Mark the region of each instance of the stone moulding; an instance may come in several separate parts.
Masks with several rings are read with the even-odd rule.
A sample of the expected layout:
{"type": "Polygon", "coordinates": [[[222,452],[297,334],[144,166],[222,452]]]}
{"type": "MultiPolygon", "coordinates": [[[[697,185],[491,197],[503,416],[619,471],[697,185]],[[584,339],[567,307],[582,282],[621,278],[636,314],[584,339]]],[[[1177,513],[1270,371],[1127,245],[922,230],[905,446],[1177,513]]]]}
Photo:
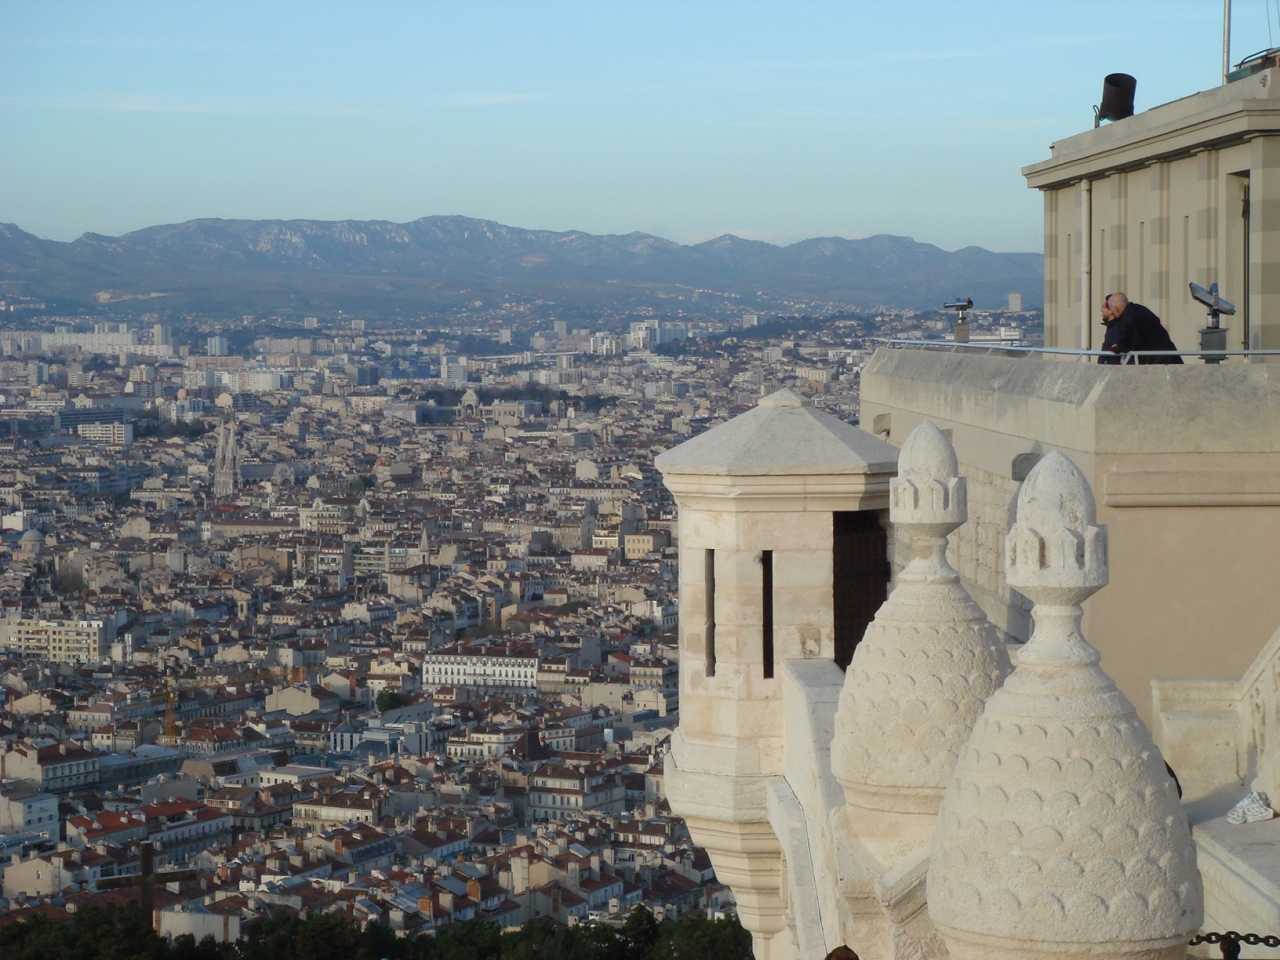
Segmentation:
{"type": "Polygon", "coordinates": [[[1244,506],[1280,506],[1280,470],[1235,470],[1161,471],[1110,471],[1104,478],[1104,501],[1107,506],[1115,507],[1244,506]]]}
{"type": "Polygon", "coordinates": [[[664,483],[686,509],[715,510],[758,510],[772,512],[829,512],[847,510],[886,509],[889,504],[889,482],[883,475],[848,474],[843,476],[817,475],[808,476],[792,475],[782,477],[730,476],[704,476],[688,474],[664,474],[664,483]]]}

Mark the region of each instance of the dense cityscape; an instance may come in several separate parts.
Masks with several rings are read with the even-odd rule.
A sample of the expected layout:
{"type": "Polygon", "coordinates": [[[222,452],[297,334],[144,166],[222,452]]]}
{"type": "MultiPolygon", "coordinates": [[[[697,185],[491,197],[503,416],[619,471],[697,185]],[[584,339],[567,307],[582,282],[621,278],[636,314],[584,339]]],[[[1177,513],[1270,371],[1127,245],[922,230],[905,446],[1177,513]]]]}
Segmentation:
{"type": "MultiPolygon", "coordinates": [[[[452,331],[408,330],[348,319],[168,321],[91,317],[40,318],[11,303],[9,328],[0,333],[3,529],[0,636],[0,876],[9,920],[153,897],[154,925],[162,934],[236,942],[244,924],[280,910],[381,924],[403,937],[481,919],[511,930],[541,917],[565,926],[600,921],[621,927],[639,905],[655,918],[732,917],[736,904],[663,796],[663,753],[679,717],[675,505],[652,464],[655,455],[787,386],[843,420],[857,422],[859,364],[884,339],[949,336],[950,316],[904,312],[819,318],[633,319],[623,328],[532,327],[497,317],[452,331]]],[[[1039,336],[1038,315],[1012,310],[973,314],[973,342],[1016,343],[1039,336]]]]}

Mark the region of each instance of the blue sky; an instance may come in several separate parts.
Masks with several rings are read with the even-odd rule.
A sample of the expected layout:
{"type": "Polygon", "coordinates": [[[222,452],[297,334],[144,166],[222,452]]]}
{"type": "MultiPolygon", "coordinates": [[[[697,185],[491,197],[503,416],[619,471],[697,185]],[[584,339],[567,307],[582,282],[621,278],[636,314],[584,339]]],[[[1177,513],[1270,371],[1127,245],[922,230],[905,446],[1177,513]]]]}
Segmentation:
{"type": "MultiPolygon", "coordinates": [[[[409,220],[430,214],[463,214],[526,227],[613,232],[645,231],[689,243],[729,232],[782,244],[811,236],[908,235],[952,249],[972,243],[999,250],[1039,250],[1041,200],[1024,186],[1019,168],[1046,157],[1049,142],[1087,128],[1106,72],[1134,73],[1140,110],[1218,83],[1221,0],[1111,0],[1107,2],[700,2],[348,2],[63,3],[56,0],[6,0],[0,6],[0,218],[44,237],[66,240],[88,231],[110,234],[197,217],[409,220]]],[[[1268,26],[1280,44],[1280,0],[1235,3],[1233,59],[1269,45],[1268,26]]]]}

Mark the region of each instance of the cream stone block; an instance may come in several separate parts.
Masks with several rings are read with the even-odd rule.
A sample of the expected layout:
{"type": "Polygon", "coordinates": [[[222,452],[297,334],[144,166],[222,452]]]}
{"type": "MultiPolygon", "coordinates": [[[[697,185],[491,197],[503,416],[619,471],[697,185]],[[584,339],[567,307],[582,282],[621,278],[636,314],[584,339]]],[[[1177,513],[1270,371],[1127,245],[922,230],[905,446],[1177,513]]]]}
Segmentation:
{"type": "MultiPolygon", "coordinates": [[[[775,648],[780,659],[823,659],[833,661],[835,651],[833,627],[821,627],[811,623],[800,623],[793,625],[781,625],[775,627],[775,648]]],[[[822,609],[819,605],[816,609],[820,613],[822,609]]]]}
{"type": "Polygon", "coordinates": [[[747,544],[760,549],[801,552],[818,551],[830,554],[832,546],[833,522],[830,510],[815,513],[801,512],[781,512],[734,514],[736,520],[738,543],[747,544]]]}
{"type": "Polygon", "coordinates": [[[779,625],[795,625],[809,623],[828,625],[832,616],[833,600],[833,590],[830,582],[813,586],[802,586],[780,587],[775,582],[773,608],[773,622],[776,630],[779,625]]]}
{"type": "Polygon", "coordinates": [[[1185,803],[1199,800],[1227,791],[1239,791],[1246,785],[1250,759],[1242,722],[1242,702],[1236,681],[1218,680],[1193,681],[1153,681],[1154,717],[1153,736],[1163,755],[1177,775],[1185,803]]]}
{"type": "MultiPolygon", "coordinates": [[[[1255,932],[1280,929],[1280,821],[1274,820],[1249,824],[1235,825],[1217,819],[1195,825],[1193,830],[1205,892],[1205,930],[1255,932]]],[[[1280,950],[1258,946],[1244,947],[1246,957],[1280,957],[1280,950]]]]}
{"type": "Polygon", "coordinates": [[[828,533],[826,547],[822,549],[801,551],[788,548],[774,552],[774,590],[780,593],[801,589],[825,590],[830,593],[833,581],[831,537],[828,533]]]}
{"type": "Polygon", "coordinates": [[[713,706],[717,729],[724,735],[742,739],[781,736],[781,722],[782,709],[780,701],[758,702],[716,698],[710,701],[713,706]]]}
{"type": "Polygon", "coordinates": [[[717,774],[703,770],[698,762],[706,755],[685,736],[682,727],[673,738],[672,749],[666,757],[664,779],[669,801],[680,808],[680,815],[718,821],[751,823],[764,821],[767,817],[765,792],[768,778],[763,776],[717,774]]]}

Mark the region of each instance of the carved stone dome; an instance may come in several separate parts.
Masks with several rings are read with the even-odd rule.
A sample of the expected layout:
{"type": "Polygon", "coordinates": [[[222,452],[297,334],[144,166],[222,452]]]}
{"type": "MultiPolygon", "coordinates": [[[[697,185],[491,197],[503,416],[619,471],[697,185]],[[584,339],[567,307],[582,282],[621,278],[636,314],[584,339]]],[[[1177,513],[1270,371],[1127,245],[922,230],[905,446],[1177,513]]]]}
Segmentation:
{"type": "Polygon", "coordinates": [[[966,520],[965,485],[951,443],[932,423],[924,422],[908,438],[899,456],[899,476],[891,481],[891,517],[900,535],[911,540],[913,556],[894,590],[867,629],[848,669],[841,693],[832,748],[832,768],[850,803],[868,809],[928,813],[935,811],[962,748],[988,697],[998,688],[1010,671],[1008,656],[996,630],[960,583],[957,573],[945,562],[946,536],[966,520]]]}
{"type": "Polygon", "coordinates": [[[1055,451],[1038,464],[1019,494],[1017,521],[1007,539],[1007,582],[1035,602],[1035,631],[1005,684],[990,698],[958,762],[939,812],[928,882],[929,915],[956,960],[1096,956],[1152,959],[1182,957],[1189,938],[1202,922],[1203,894],[1187,820],[1158,749],[1133,707],[1098,664],[1099,655],[1080,634],[1081,602],[1107,582],[1106,528],[1096,526],[1093,498],[1086,479],[1070,460],[1055,451]]]}
{"type": "Polygon", "coordinates": [[[952,445],[944,433],[931,422],[925,420],[909,435],[902,448],[899,461],[899,477],[925,481],[934,480],[946,482],[959,476],[958,459],[952,445]]]}

